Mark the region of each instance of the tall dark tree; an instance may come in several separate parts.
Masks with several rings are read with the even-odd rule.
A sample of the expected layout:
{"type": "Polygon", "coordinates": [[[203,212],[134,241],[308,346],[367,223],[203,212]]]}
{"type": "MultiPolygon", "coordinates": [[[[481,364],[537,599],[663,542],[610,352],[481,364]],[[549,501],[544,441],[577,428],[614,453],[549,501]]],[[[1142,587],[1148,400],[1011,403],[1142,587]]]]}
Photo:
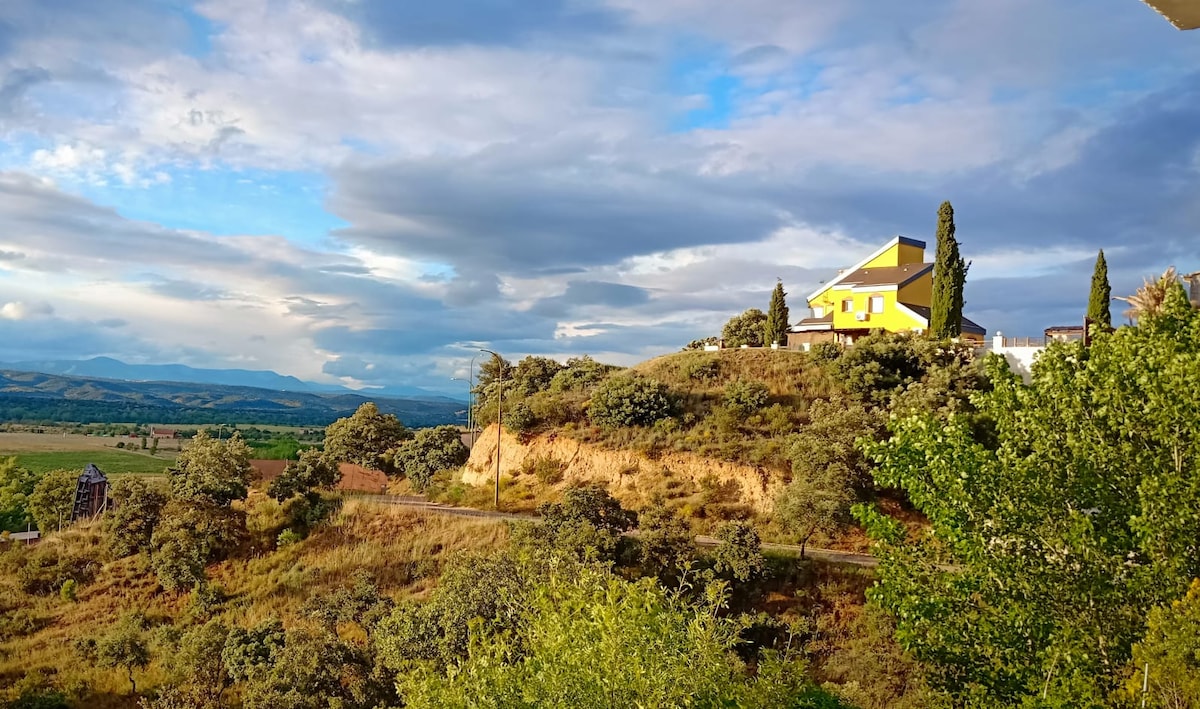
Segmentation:
{"type": "Polygon", "coordinates": [[[787,339],[789,312],[785,299],[786,295],[782,285],[782,281],[778,280],[771,297],[767,318],[764,328],[763,345],[767,346],[773,343],[778,343],[782,346],[786,345],[787,339]]]}
{"type": "Polygon", "coordinates": [[[1103,250],[1100,250],[1096,261],[1091,283],[1091,288],[1087,314],[1087,318],[1093,323],[1102,328],[1111,328],[1111,314],[1110,310],[1111,288],[1108,278],[1108,272],[1107,265],[1103,250]]]}
{"type": "Polygon", "coordinates": [[[940,339],[958,337],[961,333],[962,312],[964,304],[963,290],[969,265],[961,257],[955,234],[954,209],[948,200],[941,204],[938,212],[937,245],[933,277],[931,309],[929,332],[932,337],[940,339]]]}

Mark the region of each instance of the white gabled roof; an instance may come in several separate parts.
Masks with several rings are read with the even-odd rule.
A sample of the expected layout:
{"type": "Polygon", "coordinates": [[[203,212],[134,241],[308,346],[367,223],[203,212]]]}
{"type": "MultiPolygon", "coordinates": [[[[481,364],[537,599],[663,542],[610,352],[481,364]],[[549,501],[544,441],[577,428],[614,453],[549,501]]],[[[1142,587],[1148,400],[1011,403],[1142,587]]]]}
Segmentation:
{"type": "Polygon", "coordinates": [[[894,246],[900,243],[907,243],[925,248],[925,242],[898,235],[887,242],[875,251],[854,265],[842,271],[836,278],[821,286],[806,298],[806,304],[810,302],[823,292],[833,287],[849,276],[865,266],[869,262],[878,257],[894,246]]]}

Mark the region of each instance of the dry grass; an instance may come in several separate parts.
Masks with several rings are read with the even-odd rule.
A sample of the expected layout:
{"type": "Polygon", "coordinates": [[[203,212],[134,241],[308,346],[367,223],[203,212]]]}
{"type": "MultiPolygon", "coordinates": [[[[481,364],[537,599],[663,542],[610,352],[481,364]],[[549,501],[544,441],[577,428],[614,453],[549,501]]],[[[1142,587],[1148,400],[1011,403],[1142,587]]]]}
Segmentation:
{"type": "MultiPolygon", "coordinates": [[[[228,624],[251,625],[272,615],[281,618],[287,626],[297,621],[306,599],[348,583],[353,573],[362,569],[374,575],[382,592],[396,599],[425,594],[434,584],[447,557],[458,551],[492,548],[506,543],[508,531],[503,521],[424,514],[403,508],[382,506],[349,500],[336,518],[299,543],[245,559],[227,561],[209,568],[209,577],[229,595],[219,614],[228,624]]],[[[130,611],[140,611],[155,624],[187,621],[188,595],[162,592],[142,555],[105,563],[92,583],[82,586],[74,603],[55,596],[35,597],[21,592],[10,569],[0,576],[0,619],[15,609],[32,617],[42,626],[27,634],[11,633],[0,638],[0,688],[7,687],[32,673],[51,676],[58,687],[88,687],[88,707],[135,707],[123,672],[96,668],[82,661],[73,648],[73,641],[102,635],[108,626],[130,611]]],[[[98,527],[86,527],[47,537],[43,544],[60,544],[102,555],[102,541],[98,527]]],[[[255,497],[249,516],[251,527],[267,525],[279,506],[265,498],[255,497]]],[[[158,661],[137,675],[139,690],[149,689],[166,679],[158,661]]]]}

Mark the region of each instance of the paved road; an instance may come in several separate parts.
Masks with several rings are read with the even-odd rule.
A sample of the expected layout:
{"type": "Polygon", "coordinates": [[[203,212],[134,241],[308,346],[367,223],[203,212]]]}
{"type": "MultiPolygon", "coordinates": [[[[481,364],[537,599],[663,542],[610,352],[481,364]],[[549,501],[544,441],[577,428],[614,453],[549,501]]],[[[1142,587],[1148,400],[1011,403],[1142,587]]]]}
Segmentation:
{"type": "MultiPolygon", "coordinates": [[[[541,518],[530,514],[509,513],[471,508],[459,507],[432,502],[420,496],[361,495],[350,498],[362,500],[378,504],[401,506],[433,513],[485,518],[536,521],[541,518]]],[[[827,549],[808,547],[804,550],[806,558],[834,563],[866,567],[875,567],[879,561],[871,555],[827,549]]],[[[801,549],[799,545],[763,543],[762,549],[799,556],[801,549]]],[[[715,537],[700,535],[695,538],[696,544],[704,546],[715,546],[720,543],[715,537]]]]}

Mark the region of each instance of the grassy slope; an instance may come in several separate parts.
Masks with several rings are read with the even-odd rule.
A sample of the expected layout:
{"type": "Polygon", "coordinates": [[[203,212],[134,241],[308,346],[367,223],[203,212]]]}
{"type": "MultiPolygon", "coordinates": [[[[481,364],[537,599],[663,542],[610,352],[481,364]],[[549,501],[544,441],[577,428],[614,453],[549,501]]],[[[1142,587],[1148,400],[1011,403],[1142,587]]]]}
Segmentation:
{"type": "MultiPolygon", "coordinates": [[[[232,597],[222,607],[221,617],[231,624],[251,625],[274,614],[288,624],[295,620],[306,598],[346,584],[354,571],[362,569],[373,573],[382,591],[396,598],[422,595],[432,587],[447,556],[455,551],[493,547],[505,543],[508,528],[500,521],[419,514],[399,508],[366,506],[350,501],[333,524],[322,528],[300,543],[250,559],[241,559],[209,568],[211,577],[232,597]]],[[[40,629],[28,635],[0,634],[0,688],[32,673],[43,672],[58,677],[60,687],[85,682],[97,697],[90,707],[133,707],[124,672],[96,668],[80,663],[72,647],[73,640],[99,636],[124,613],[137,609],[158,623],[186,616],[187,596],[163,593],[139,556],[106,563],[93,582],[81,587],[76,602],[65,602],[57,596],[35,597],[22,593],[12,573],[0,573],[0,608],[15,606],[33,617],[40,629]]],[[[49,537],[44,544],[66,543],[101,554],[99,528],[84,528],[49,537]]],[[[273,502],[262,500],[250,515],[251,528],[261,530],[275,522],[273,502]]],[[[161,667],[156,662],[138,676],[139,690],[148,689],[163,680],[161,667]]]]}

